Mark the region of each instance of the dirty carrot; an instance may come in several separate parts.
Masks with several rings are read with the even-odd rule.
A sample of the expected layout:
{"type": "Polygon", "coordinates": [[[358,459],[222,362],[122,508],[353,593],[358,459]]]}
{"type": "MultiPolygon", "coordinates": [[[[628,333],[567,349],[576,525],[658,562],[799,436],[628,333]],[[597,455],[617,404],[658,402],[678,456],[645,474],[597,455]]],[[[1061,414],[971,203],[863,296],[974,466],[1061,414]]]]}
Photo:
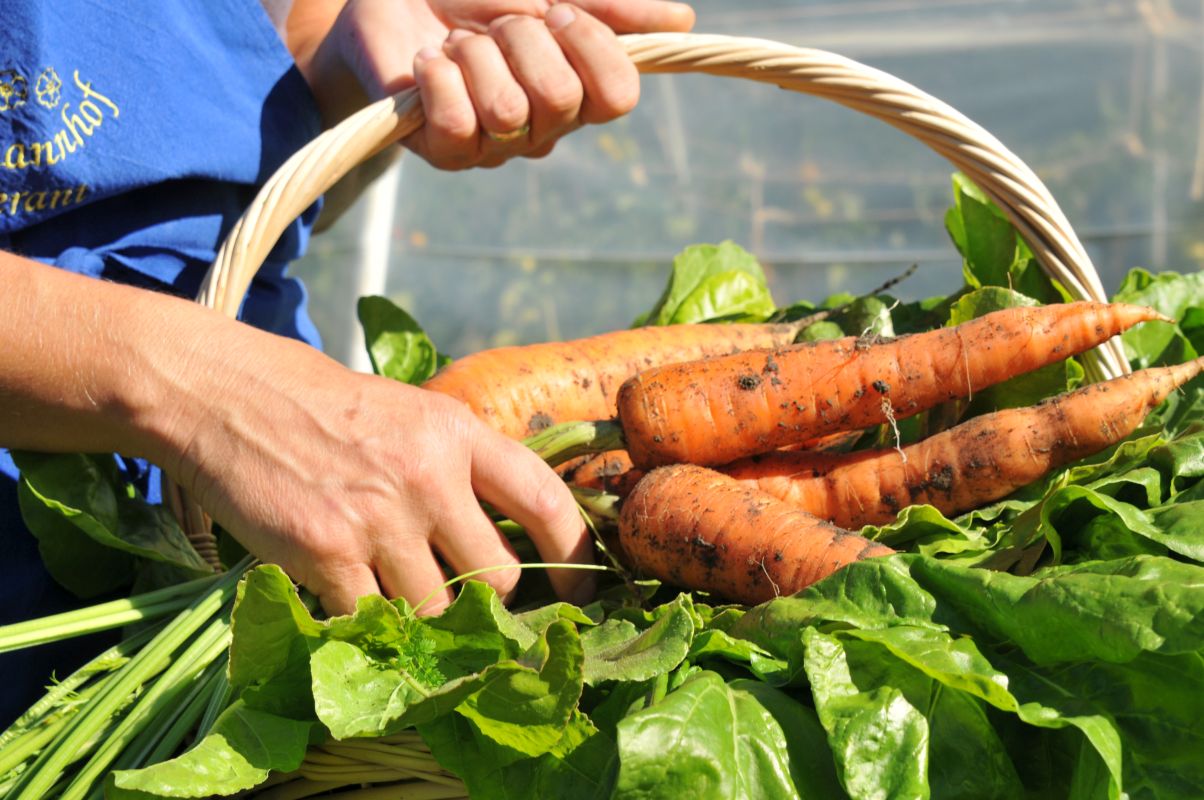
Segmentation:
{"type": "MultiPolygon", "coordinates": [[[[576,487],[595,490],[622,498],[628,495],[645,472],[634,467],[629,453],[625,450],[611,450],[588,456],[580,456],[556,468],[566,482],[576,487]]],[[[814,453],[823,453],[849,446],[862,435],[861,431],[839,433],[814,439],[784,448],[781,452],[807,451],[814,453]]]]}
{"type": "Polygon", "coordinates": [[[450,363],[423,385],[427,388],[460,399],[492,427],[516,439],[534,434],[558,422],[609,418],[615,415],[615,397],[622,382],[640,370],[677,361],[687,361],[754,348],[778,346],[792,342],[799,329],[798,323],[774,324],[702,324],[636,328],[569,341],[505,347],[482,351],[450,363]]]}
{"type": "Polygon", "coordinates": [[[1149,369],[1050,398],[1032,407],[1007,409],[975,418],[902,449],[883,449],[844,454],[775,452],[744,459],[722,468],[725,473],[841,526],[856,529],[868,524],[881,525],[893,521],[901,507],[928,503],[950,517],[1000,499],[1057,468],[1105,449],[1129,436],[1171,392],[1204,371],[1204,358],[1174,366],[1149,369]]]}
{"type": "Polygon", "coordinates": [[[618,393],[618,415],[633,462],[642,468],[671,463],[716,465],[806,439],[898,420],[1094,347],[1139,322],[1166,319],[1152,309],[1133,305],[1078,302],[1046,306],[1003,309],[953,327],[891,339],[847,338],[743,352],[645,370],[625,382],[618,393]]]}
{"type": "Polygon", "coordinates": [[[592,489],[621,497],[625,497],[644,474],[643,471],[635,469],[626,450],[614,450],[597,454],[575,468],[572,472],[564,475],[566,482],[578,487],[592,489]]]}
{"type": "Polygon", "coordinates": [[[644,476],[622,505],[619,525],[621,548],[634,567],[647,574],[676,585],[709,592],[740,603],[753,604],[798,591],[856,560],[893,553],[889,548],[835,526],[774,497],[710,469],[689,465],[675,465],[656,469],[644,476]]]}

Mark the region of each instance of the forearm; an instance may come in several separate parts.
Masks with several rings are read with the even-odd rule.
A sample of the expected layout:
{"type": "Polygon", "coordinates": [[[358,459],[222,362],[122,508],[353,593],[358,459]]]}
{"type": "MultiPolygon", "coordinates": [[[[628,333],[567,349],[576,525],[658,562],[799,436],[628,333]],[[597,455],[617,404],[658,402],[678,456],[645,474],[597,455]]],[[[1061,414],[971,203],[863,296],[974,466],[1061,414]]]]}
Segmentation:
{"type": "Polygon", "coordinates": [[[0,251],[0,368],[0,446],[45,451],[123,452],[127,455],[157,457],[170,448],[186,396],[204,389],[184,385],[189,356],[221,327],[234,324],[214,313],[180,299],[80,276],[0,251]]]}

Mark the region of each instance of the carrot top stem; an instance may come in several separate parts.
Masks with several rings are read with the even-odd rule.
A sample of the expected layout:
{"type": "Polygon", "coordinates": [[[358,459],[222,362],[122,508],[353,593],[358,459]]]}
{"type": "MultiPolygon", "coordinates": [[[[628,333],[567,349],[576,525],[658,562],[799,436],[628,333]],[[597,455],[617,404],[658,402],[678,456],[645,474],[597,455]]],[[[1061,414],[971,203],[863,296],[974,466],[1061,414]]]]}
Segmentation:
{"type": "Polygon", "coordinates": [[[591,519],[615,524],[619,518],[619,504],[621,499],[619,496],[594,489],[583,487],[571,486],[571,490],[575,499],[582,509],[587,512],[591,519]]]}
{"type": "Polygon", "coordinates": [[[621,425],[613,421],[600,420],[585,422],[568,422],[554,425],[525,439],[524,443],[551,466],[556,466],[577,456],[626,448],[621,425]]]}

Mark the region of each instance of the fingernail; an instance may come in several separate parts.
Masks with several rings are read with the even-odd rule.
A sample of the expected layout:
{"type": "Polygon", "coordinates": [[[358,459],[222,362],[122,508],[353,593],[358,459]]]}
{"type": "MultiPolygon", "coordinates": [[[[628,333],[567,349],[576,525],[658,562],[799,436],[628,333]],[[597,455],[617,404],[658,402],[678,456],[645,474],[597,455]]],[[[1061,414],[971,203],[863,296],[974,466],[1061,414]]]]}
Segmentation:
{"type": "Polygon", "coordinates": [[[446,44],[452,44],[474,35],[473,33],[465,29],[452,29],[446,38],[446,44]]]}
{"type": "Polygon", "coordinates": [[[432,47],[427,46],[420,49],[415,56],[415,63],[420,64],[437,57],[441,55],[439,51],[432,47]]]}
{"type": "Polygon", "coordinates": [[[571,6],[566,3],[557,3],[545,14],[545,21],[549,29],[556,31],[563,29],[571,23],[575,18],[575,13],[571,6]]]}

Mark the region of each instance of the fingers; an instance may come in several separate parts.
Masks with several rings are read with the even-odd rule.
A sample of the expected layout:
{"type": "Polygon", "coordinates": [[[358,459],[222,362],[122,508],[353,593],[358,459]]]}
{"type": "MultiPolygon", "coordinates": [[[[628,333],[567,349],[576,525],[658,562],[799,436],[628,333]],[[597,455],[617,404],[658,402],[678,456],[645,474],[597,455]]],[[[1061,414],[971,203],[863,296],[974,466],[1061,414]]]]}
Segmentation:
{"type": "Polygon", "coordinates": [[[350,614],[355,612],[357,598],[365,595],[382,593],[377,581],[370,567],[363,563],[351,563],[340,569],[327,563],[321,573],[308,581],[304,581],[307,588],[317,595],[325,612],[330,616],[350,614]]]}
{"type": "Polygon", "coordinates": [[[691,30],[696,17],[693,10],[688,4],[661,0],[573,0],[573,4],[583,9],[618,33],[685,32],[691,30]]]}
{"type": "Polygon", "coordinates": [[[483,130],[494,137],[506,136],[523,128],[531,117],[531,109],[526,92],[511,73],[504,56],[493,40],[486,36],[475,35],[463,30],[454,30],[448,37],[444,50],[463,72],[465,83],[483,130]]]}
{"type": "Polygon", "coordinates": [[[414,72],[427,115],[427,124],[405,142],[438,168],[458,169],[476,165],[493,166],[515,156],[541,157],[549,152],[560,137],[582,125],[606,122],[629,112],[639,99],[639,75],[613,31],[586,11],[566,3],[556,3],[542,19],[514,14],[493,21],[484,35],[461,29],[450,32],[440,52],[425,47],[415,60],[414,72]]]}
{"type": "Polygon", "coordinates": [[[443,587],[446,579],[426,538],[416,536],[405,536],[386,539],[378,543],[374,558],[374,567],[378,576],[382,592],[387,598],[404,598],[413,605],[422,604],[417,611],[421,616],[438,614],[449,605],[453,597],[452,589],[443,587]]]}
{"type": "MultiPolygon", "coordinates": [[[[472,482],[476,493],[508,517],[523,526],[545,561],[557,563],[589,564],[593,562],[593,544],[577,506],[564,482],[525,446],[499,435],[480,439],[473,455],[472,482]]],[[[549,578],[559,597],[581,604],[593,595],[594,573],[580,570],[554,570],[549,570],[549,578]]]]}
{"type": "Polygon", "coordinates": [[[415,59],[415,79],[419,89],[426,116],[426,123],[405,140],[406,147],[418,153],[436,167],[452,170],[473,166],[479,158],[479,134],[477,116],[464,76],[460,68],[442,53],[432,48],[422,48],[415,59]]]}
{"type": "Polygon", "coordinates": [[[618,42],[612,30],[600,21],[566,3],[558,3],[547,13],[546,22],[583,87],[583,100],[577,113],[578,118],[582,124],[597,124],[606,122],[628,113],[635,107],[639,97],[639,76],[636,68],[618,42]]]}
{"type": "Polygon", "coordinates": [[[467,575],[476,572],[472,579],[484,582],[491,586],[505,602],[511,599],[521,577],[521,570],[503,568],[518,565],[520,560],[504,536],[493,524],[480,506],[467,483],[458,497],[449,497],[442,506],[446,512],[433,538],[433,543],[455,575],[467,575]]]}

